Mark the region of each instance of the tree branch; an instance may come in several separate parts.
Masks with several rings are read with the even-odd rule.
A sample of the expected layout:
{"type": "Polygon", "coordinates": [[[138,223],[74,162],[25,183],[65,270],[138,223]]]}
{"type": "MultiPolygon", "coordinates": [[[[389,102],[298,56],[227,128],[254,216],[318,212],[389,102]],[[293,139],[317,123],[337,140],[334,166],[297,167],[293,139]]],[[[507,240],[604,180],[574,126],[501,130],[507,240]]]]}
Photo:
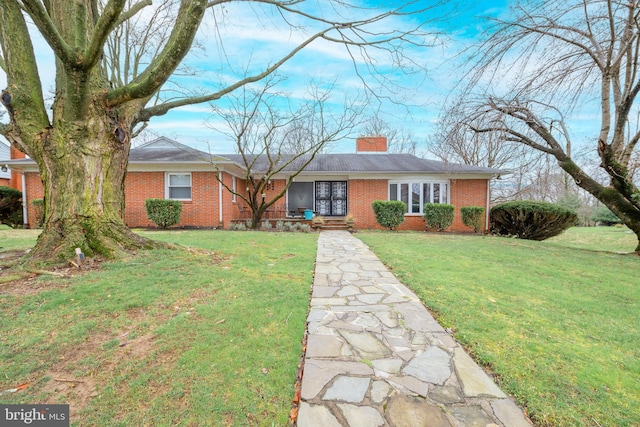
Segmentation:
{"type": "Polygon", "coordinates": [[[117,24],[121,13],[127,0],[109,0],[95,26],[90,42],[84,52],[82,66],[83,70],[89,70],[94,67],[102,54],[104,45],[111,31],[117,24]]]}
{"type": "Polygon", "coordinates": [[[148,98],[152,96],[169,78],[189,51],[198,28],[206,9],[206,4],[200,0],[183,0],[177,14],[176,21],[168,41],[160,53],[154,58],[149,66],[138,76],[125,86],[109,91],[107,95],[108,106],[114,107],[132,100],[148,98]]]}
{"type": "Polygon", "coordinates": [[[78,64],[80,60],[79,54],[72,49],[64,40],[53,23],[48,13],[41,2],[37,0],[22,0],[25,10],[33,20],[42,35],[52,49],[55,55],[68,65],[78,64]]]}
{"type": "MultiPolygon", "coordinates": [[[[3,63],[7,78],[7,89],[3,92],[2,103],[9,113],[11,124],[3,129],[5,135],[11,134],[17,121],[19,132],[24,133],[24,137],[30,138],[50,125],[44,104],[40,78],[38,73],[37,64],[27,25],[19,4],[13,0],[3,0],[0,4],[0,22],[2,22],[2,31],[0,31],[0,49],[6,57],[12,59],[3,63]],[[19,111],[23,113],[16,116],[13,111],[19,111]]],[[[14,132],[9,139],[14,141],[23,136],[14,132]]]]}
{"type": "Polygon", "coordinates": [[[115,25],[117,26],[132,18],[134,16],[145,7],[152,5],[152,0],[141,0],[125,12],[121,13],[115,25]]]}
{"type": "Polygon", "coordinates": [[[206,102],[215,101],[239,88],[251,83],[259,81],[272,74],[284,64],[312,42],[333,29],[334,28],[329,28],[317,33],[303,42],[273,65],[267,68],[262,72],[256,75],[247,77],[217,92],[201,96],[185,98],[149,107],[140,112],[136,123],[143,121],[148,121],[151,117],[164,115],[170,110],[178,107],[206,102]]]}

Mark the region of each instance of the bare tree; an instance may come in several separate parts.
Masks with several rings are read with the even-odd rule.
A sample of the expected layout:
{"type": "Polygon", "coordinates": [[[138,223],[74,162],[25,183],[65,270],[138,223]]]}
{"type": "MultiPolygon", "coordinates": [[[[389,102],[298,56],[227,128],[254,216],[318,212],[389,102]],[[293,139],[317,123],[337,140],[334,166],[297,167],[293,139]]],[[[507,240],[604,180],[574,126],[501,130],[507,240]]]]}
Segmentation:
{"type": "Polygon", "coordinates": [[[218,177],[219,182],[229,191],[245,202],[251,211],[251,229],[259,228],[264,213],[281,199],[295,179],[328,144],[346,138],[357,124],[362,111],[362,103],[344,101],[341,112],[332,111],[327,107],[331,91],[321,91],[315,87],[309,86],[309,101],[293,111],[277,108],[277,97],[270,91],[273,87],[274,79],[268,79],[266,85],[258,89],[244,87],[228,96],[230,103],[224,109],[214,106],[214,111],[226,124],[226,129],[213,129],[224,133],[235,141],[235,149],[245,170],[243,179],[246,188],[233,188],[218,177]],[[285,185],[274,194],[267,191],[269,184],[277,178],[281,179],[284,174],[285,185]]]}
{"type": "Polygon", "coordinates": [[[632,163],[640,133],[627,131],[636,128],[637,95],[640,90],[640,22],[638,18],[640,3],[636,1],[592,0],[547,0],[540,2],[518,4],[514,10],[514,20],[499,21],[479,50],[472,87],[465,97],[469,127],[478,133],[499,134],[503,140],[523,144],[554,157],[562,169],[573,178],[576,184],[590,193],[610,209],[638,236],[639,242],[636,251],[640,254],[640,191],[634,182],[632,163]],[[568,117],[585,106],[592,107],[599,113],[599,131],[593,137],[601,166],[609,181],[601,184],[575,162],[570,151],[568,117]],[[488,82],[494,86],[489,95],[483,86],[488,82]]]}
{"type": "Polygon", "coordinates": [[[453,162],[502,169],[509,172],[492,183],[492,194],[493,202],[497,203],[512,200],[520,200],[531,194],[531,190],[536,186],[541,177],[540,171],[548,162],[547,155],[523,145],[506,140],[505,135],[498,132],[488,133],[479,133],[472,131],[478,126],[468,114],[463,103],[458,103],[445,109],[441,115],[436,133],[429,138],[427,150],[441,160],[445,162],[453,162]]]}
{"type": "Polygon", "coordinates": [[[416,155],[417,153],[418,145],[414,135],[409,131],[403,128],[395,128],[392,126],[378,115],[374,115],[367,119],[360,133],[364,135],[385,136],[387,139],[387,151],[391,153],[406,153],[416,155]]]}
{"type": "MultiPolygon", "coordinates": [[[[153,3],[147,0],[1,0],[0,5],[0,70],[6,75],[7,87],[2,92],[1,101],[9,115],[9,121],[0,123],[0,134],[37,163],[45,190],[44,228],[31,255],[35,259],[65,261],[78,246],[89,256],[100,254],[109,257],[117,257],[131,250],[149,245],[150,241],[132,233],[124,224],[124,182],[132,137],[150,120],[178,107],[215,101],[247,84],[259,81],[274,72],[315,41],[327,42],[342,46],[351,57],[358,73],[364,67],[382,82],[385,78],[376,68],[381,55],[389,55],[398,68],[416,64],[405,57],[405,45],[426,45],[422,28],[426,10],[439,4],[422,7],[414,0],[406,0],[379,10],[340,0],[322,2],[322,10],[318,11],[315,4],[297,0],[166,0],[153,3]],[[268,58],[262,65],[254,63],[254,73],[205,90],[195,91],[188,82],[175,79],[176,73],[195,74],[179,67],[194,46],[196,33],[206,25],[216,30],[235,4],[272,10],[281,29],[286,28],[297,42],[291,49],[268,58]],[[39,32],[55,55],[55,97],[50,109],[46,106],[31,31],[39,32]],[[395,25],[402,18],[418,24],[395,25]],[[27,21],[33,22],[33,30],[28,29],[27,21]]],[[[222,67],[233,68],[233,58],[229,55],[221,61],[222,67]]],[[[363,79],[363,84],[373,90],[371,82],[363,79]]],[[[265,28],[274,23],[265,17],[265,28]]]]}

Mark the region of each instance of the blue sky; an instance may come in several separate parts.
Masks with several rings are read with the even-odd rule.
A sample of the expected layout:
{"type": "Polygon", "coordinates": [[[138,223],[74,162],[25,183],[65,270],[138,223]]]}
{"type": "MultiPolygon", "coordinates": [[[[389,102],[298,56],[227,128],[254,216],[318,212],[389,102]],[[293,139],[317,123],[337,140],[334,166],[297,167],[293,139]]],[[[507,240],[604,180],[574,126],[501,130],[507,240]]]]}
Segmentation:
{"type": "MultiPolygon", "coordinates": [[[[399,19],[384,24],[396,29],[420,21],[428,21],[423,29],[444,34],[436,46],[428,48],[412,48],[407,55],[429,70],[427,75],[416,74],[408,76],[393,72],[388,64],[389,58],[382,55],[375,55],[383,75],[393,84],[391,88],[399,103],[381,102],[379,116],[393,127],[412,133],[420,145],[434,132],[436,122],[447,97],[460,79],[461,65],[455,55],[475,40],[480,32],[487,24],[483,16],[497,16],[506,12],[508,2],[504,0],[482,0],[474,2],[462,2],[452,11],[452,5],[435,9],[420,17],[409,17],[407,23],[399,19]],[[433,22],[433,17],[443,14],[447,16],[433,22]]],[[[247,69],[258,69],[273,60],[293,46],[300,37],[266,9],[260,6],[230,3],[224,16],[224,25],[216,28],[212,23],[203,27],[199,39],[205,49],[188,57],[187,62],[198,70],[194,77],[181,79],[180,83],[190,88],[208,88],[221,81],[230,81],[247,69]],[[216,42],[217,35],[222,35],[222,42],[216,42]],[[221,45],[226,55],[226,59],[222,56],[221,45]]],[[[335,84],[333,103],[337,109],[344,97],[354,98],[363,85],[350,58],[343,46],[316,41],[282,68],[281,75],[287,79],[278,89],[284,91],[291,102],[302,102],[310,81],[335,84]]],[[[233,146],[223,135],[212,130],[205,122],[218,129],[222,126],[206,104],[185,107],[151,120],[149,130],[199,148],[219,153],[232,152],[233,146]]],[[[45,43],[38,39],[35,43],[45,92],[52,89],[53,76],[45,71],[53,69],[52,56],[45,43]]],[[[308,6],[326,16],[338,12],[326,7],[327,1],[310,1],[308,6]]],[[[333,151],[354,151],[353,140],[346,140],[336,146],[333,151]]],[[[382,2],[369,0],[362,6],[374,6],[382,2]]],[[[5,86],[7,81],[0,70],[0,85],[5,86]]],[[[424,1],[417,1],[420,8],[431,3],[424,1]]],[[[373,81],[371,76],[363,74],[364,78],[373,81]]],[[[360,64],[359,71],[366,69],[360,64]]]]}
{"type": "MultiPolygon", "coordinates": [[[[487,23],[485,16],[497,16],[509,9],[505,0],[483,0],[475,2],[464,2],[458,7],[450,4],[418,17],[412,15],[406,23],[398,19],[388,24],[400,28],[418,20],[427,22],[423,29],[432,33],[441,32],[436,46],[428,48],[412,48],[409,54],[416,62],[428,69],[428,74],[401,75],[383,64],[389,60],[382,55],[376,58],[382,66],[383,76],[391,81],[393,94],[398,103],[386,101],[380,105],[379,116],[393,127],[412,133],[420,145],[435,131],[435,125],[447,96],[459,81],[460,63],[454,56],[474,41],[487,23]],[[432,21],[435,16],[443,14],[447,16],[432,21]]],[[[363,84],[356,74],[353,63],[343,46],[316,41],[283,67],[281,74],[287,80],[278,88],[288,93],[290,100],[303,99],[309,82],[335,82],[334,101],[339,105],[344,96],[353,97],[363,84]]],[[[245,10],[230,11],[227,16],[231,37],[224,39],[225,51],[232,52],[230,61],[236,60],[237,69],[247,64],[247,57],[256,65],[263,64],[290,48],[298,39],[275,19],[269,20],[257,15],[265,10],[256,10],[254,15],[245,10]]],[[[232,151],[232,147],[222,135],[201,124],[205,120],[218,129],[223,126],[211,113],[207,104],[180,109],[150,123],[149,129],[188,144],[220,153],[232,151]]],[[[215,42],[206,47],[205,56],[197,57],[197,68],[209,70],[200,75],[201,79],[220,79],[210,64],[218,62],[220,55],[215,42]]],[[[354,151],[354,142],[350,139],[334,146],[333,151],[354,151]]],[[[229,77],[229,70],[225,68],[224,77],[229,77]]],[[[417,2],[422,8],[428,2],[417,2]]],[[[204,39],[214,38],[204,33],[204,39]]],[[[366,68],[359,64],[360,73],[366,68]]],[[[374,101],[371,108],[378,108],[374,101]]],[[[371,110],[368,115],[377,114],[371,110]]],[[[373,78],[364,74],[364,78],[373,78]]]]}

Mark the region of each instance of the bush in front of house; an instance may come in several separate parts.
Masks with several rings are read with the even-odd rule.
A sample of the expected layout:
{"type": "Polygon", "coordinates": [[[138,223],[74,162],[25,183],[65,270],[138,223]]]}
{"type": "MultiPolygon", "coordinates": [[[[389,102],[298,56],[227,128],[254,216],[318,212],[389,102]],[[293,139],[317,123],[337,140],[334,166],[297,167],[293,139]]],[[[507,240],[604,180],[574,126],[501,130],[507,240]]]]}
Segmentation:
{"type": "Polygon", "coordinates": [[[7,225],[12,228],[23,227],[23,217],[22,194],[20,191],[6,186],[0,186],[0,222],[7,225]]]}
{"type": "Polygon", "coordinates": [[[163,199],[152,199],[145,199],[145,207],[148,219],[161,228],[165,229],[179,223],[182,209],[182,204],[180,201],[163,199]]]}
{"type": "Polygon", "coordinates": [[[40,228],[43,226],[44,220],[44,199],[33,199],[31,202],[34,210],[35,218],[35,224],[36,228],[40,228]]]}
{"type": "Polygon", "coordinates": [[[426,203],[423,208],[424,216],[428,228],[432,228],[438,231],[443,231],[451,226],[453,222],[455,209],[454,205],[448,204],[426,203]]]}
{"type": "Polygon", "coordinates": [[[610,209],[605,206],[600,206],[595,209],[589,219],[599,225],[606,226],[610,226],[621,223],[621,221],[610,209]]]}
{"type": "Polygon", "coordinates": [[[377,200],[372,203],[372,207],[375,214],[376,220],[381,226],[392,230],[396,229],[404,220],[404,216],[407,208],[404,202],[396,200],[385,201],[381,200],[377,200]]]}
{"type": "Polygon", "coordinates": [[[484,207],[478,206],[464,206],[460,208],[460,210],[463,224],[468,227],[472,228],[475,233],[479,232],[483,227],[483,219],[485,210],[484,207]]]}
{"type": "Polygon", "coordinates": [[[493,234],[505,236],[513,236],[523,239],[541,241],[560,234],[575,224],[578,218],[576,213],[570,209],[550,203],[530,201],[513,201],[494,206],[490,211],[491,230],[493,234]]]}

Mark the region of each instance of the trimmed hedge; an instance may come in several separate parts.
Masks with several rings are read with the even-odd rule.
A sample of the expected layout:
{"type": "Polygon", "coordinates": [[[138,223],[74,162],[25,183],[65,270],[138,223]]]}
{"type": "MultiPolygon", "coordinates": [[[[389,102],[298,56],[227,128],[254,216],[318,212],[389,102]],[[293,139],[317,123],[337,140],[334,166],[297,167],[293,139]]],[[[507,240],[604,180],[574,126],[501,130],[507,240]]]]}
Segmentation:
{"type": "Polygon", "coordinates": [[[573,210],[550,203],[529,201],[516,201],[501,204],[493,207],[490,212],[491,230],[493,234],[505,236],[513,236],[523,239],[541,241],[560,234],[575,224],[577,220],[577,215],[573,210]]]}
{"type": "Polygon", "coordinates": [[[382,226],[391,230],[396,229],[404,220],[404,216],[407,210],[407,206],[404,202],[396,200],[385,201],[381,200],[377,200],[372,203],[372,207],[376,217],[377,222],[382,226]]]}
{"type": "Polygon", "coordinates": [[[4,186],[0,186],[0,222],[7,225],[12,228],[18,228],[23,226],[23,216],[22,193],[16,189],[4,186]]]}
{"type": "Polygon", "coordinates": [[[424,216],[427,228],[433,228],[439,231],[443,231],[451,226],[453,222],[455,210],[454,205],[448,204],[426,203],[423,208],[424,216]]]}
{"type": "Polygon", "coordinates": [[[165,229],[179,223],[182,209],[182,204],[180,201],[164,199],[145,199],[145,207],[148,219],[161,228],[165,229]]]}
{"type": "Polygon", "coordinates": [[[463,224],[468,227],[472,228],[475,233],[479,232],[483,227],[483,218],[485,210],[484,207],[478,206],[464,206],[460,208],[460,210],[463,224]]]}

